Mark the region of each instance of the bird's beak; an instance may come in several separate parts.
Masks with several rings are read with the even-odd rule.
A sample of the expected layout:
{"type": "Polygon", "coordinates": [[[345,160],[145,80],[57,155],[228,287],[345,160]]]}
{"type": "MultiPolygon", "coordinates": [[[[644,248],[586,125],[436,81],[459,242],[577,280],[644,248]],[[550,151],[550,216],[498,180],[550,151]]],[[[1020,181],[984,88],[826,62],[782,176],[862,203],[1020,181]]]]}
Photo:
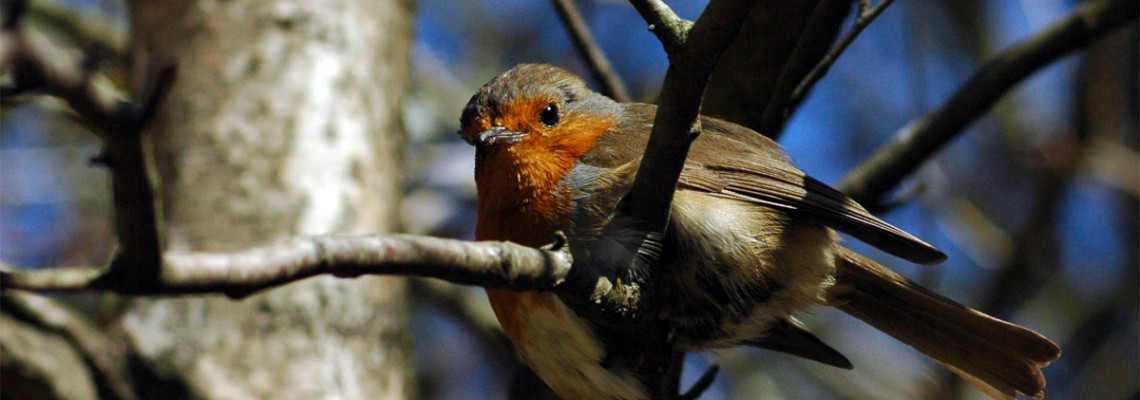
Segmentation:
{"type": "Polygon", "coordinates": [[[509,144],[516,143],[527,135],[524,132],[512,131],[500,126],[496,126],[479,134],[477,144],[481,146],[493,146],[501,144],[509,144]]]}

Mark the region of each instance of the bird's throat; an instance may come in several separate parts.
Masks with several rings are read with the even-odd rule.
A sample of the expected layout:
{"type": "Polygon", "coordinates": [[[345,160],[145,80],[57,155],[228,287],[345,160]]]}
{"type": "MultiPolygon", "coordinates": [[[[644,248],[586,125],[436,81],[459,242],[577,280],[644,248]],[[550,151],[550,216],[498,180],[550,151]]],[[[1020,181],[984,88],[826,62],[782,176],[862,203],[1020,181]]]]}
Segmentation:
{"type": "Polygon", "coordinates": [[[569,205],[562,197],[566,195],[559,190],[560,180],[573,163],[573,159],[552,154],[544,157],[518,157],[507,149],[488,156],[476,173],[478,196],[476,240],[507,240],[529,246],[542,246],[553,240],[553,233],[568,211],[569,205]]]}
{"type": "Polygon", "coordinates": [[[476,159],[476,181],[478,189],[478,219],[476,229],[476,240],[507,240],[530,246],[539,246],[552,242],[555,230],[564,229],[561,222],[567,219],[572,207],[563,177],[594,144],[599,136],[612,125],[614,114],[593,116],[579,115],[574,118],[567,117],[558,127],[558,131],[532,134],[520,141],[504,146],[486,149],[476,159]]]}

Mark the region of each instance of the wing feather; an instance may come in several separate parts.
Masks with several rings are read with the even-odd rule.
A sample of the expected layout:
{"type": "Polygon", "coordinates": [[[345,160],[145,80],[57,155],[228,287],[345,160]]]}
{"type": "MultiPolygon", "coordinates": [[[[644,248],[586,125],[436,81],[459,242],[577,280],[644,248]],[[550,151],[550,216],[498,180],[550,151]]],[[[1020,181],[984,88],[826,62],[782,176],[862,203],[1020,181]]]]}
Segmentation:
{"type": "MultiPolygon", "coordinates": [[[[792,164],[776,143],[754,131],[719,119],[702,117],[703,132],[694,142],[678,183],[678,189],[698,191],[819,218],[825,224],[889,253],[917,263],[932,264],[946,260],[946,255],[929,244],[876,217],[843,193],[807,175],[792,164]]],[[[655,106],[640,104],[625,104],[622,124],[601,135],[593,148],[581,161],[586,164],[604,168],[612,168],[639,163],[651,129],[655,106]]],[[[632,173],[637,168],[622,168],[632,173]]]]}

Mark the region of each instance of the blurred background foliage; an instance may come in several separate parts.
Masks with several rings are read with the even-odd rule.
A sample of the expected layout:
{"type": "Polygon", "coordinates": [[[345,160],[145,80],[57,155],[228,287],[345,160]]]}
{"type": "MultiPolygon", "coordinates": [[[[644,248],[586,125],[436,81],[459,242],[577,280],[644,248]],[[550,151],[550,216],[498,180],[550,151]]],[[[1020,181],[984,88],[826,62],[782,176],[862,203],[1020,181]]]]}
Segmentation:
{"type": "MultiPolygon", "coordinates": [[[[1138,223],[1140,182],[1138,135],[1137,28],[1134,22],[1031,76],[908,180],[893,196],[898,203],[883,217],[948,252],[950,260],[936,267],[915,266],[887,257],[854,241],[848,244],[944,295],[1045,334],[1062,345],[1063,357],[1045,369],[1048,397],[1059,399],[1140,399],[1138,223]]],[[[779,139],[802,169],[832,184],[910,120],[924,114],[945,99],[991,56],[1071,12],[1077,2],[993,0],[968,2],[942,1],[896,2],[862,33],[791,119],[779,139]]],[[[421,1],[417,4],[412,90],[402,107],[407,132],[403,226],[407,232],[471,239],[474,222],[473,150],[454,135],[460,109],[482,82],[520,62],[545,62],[588,75],[549,2],[521,0],[421,1]]],[[[18,265],[88,265],[106,262],[112,251],[109,196],[105,172],[85,165],[100,144],[55,101],[39,98],[30,104],[5,104],[0,127],[0,259],[18,265]]],[[[839,370],[752,348],[690,355],[684,379],[689,383],[712,363],[725,367],[705,399],[846,399],[984,398],[942,367],[858,321],[834,310],[815,308],[803,316],[811,328],[855,362],[855,371],[839,370]]],[[[517,366],[480,289],[417,280],[413,326],[422,399],[506,398],[517,366]]],[[[663,50],[632,7],[621,0],[578,1],[593,33],[636,99],[652,103],[667,66],[663,50]]],[[[92,49],[105,72],[125,82],[125,5],[115,0],[37,0],[36,23],[83,48],[92,49]]],[[[705,5],[700,1],[670,1],[677,14],[692,20],[705,5]]]]}

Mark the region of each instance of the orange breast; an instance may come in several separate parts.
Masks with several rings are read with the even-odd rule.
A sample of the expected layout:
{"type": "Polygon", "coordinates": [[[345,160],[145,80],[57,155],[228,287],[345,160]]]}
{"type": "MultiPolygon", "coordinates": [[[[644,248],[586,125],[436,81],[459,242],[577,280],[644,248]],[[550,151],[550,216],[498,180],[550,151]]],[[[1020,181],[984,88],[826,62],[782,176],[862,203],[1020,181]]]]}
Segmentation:
{"type": "MultiPolygon", "coordinates": [[[[527,291],[521,292],[499,289],[487,289],[488,298],[497,318],[523,361],[557,393],[566,399],[599,397],[619,399],[640,399],[645,397],[639,381],[634,376],[609,370],[604,367],[605,349],[588,322],[569,309],[554,293],[545,291],[527,291]]],[[[475,235],[479,240],[509,240],[532,246],[546,244],[554,229],[548,220],[523,211],[535,211],[524,207],[512,213],[481,212],[475,235]]]]}
{"type": "MultiPolygon", "coordinates": [[[[477,240],[505,240],[533,247],[538,247],[553,242],[555,230],[564,229],[573,206],[566,192],[558,187],[563,176],[591,145],[598,134],[609,126],[609,118],[583,119],[595,126],[573,126],[568,119],[562,126],[577,134],[559,135],[530,135],[527,139],[502,148],[487,149],[477,162],[476,175],[478,190],[478,216],[475,235],[477,240]]],[[[519,356],[560,396],[567,399],[586,398],[641,399],[647,396],[639,380],[629,372],[611,370],[604,365],[606,354],[605,348],[588,321],[580,317],[551,292],[537,291],[518,292],[507,290],[487,289],[490,303],[501,325],[514,344],[519,356]]]]}
{"type": "MultiPolygon", "coordinates": [[[[530,291],[522,292],[500,289],[486,289],[488,298],[498,320],[507,335],[517,344],[527,340],[526,331],[520,324],[520,319],[537,312],[533,309],[539,305],[550,304],[552,293],[548,292],[530,291]]],[[[550,308],[544,305],[543,308],[550,308]]]]}
{"type": "MultiPolygon", "coordinates": [[[[533,247],[543,246],[552,235],[553,230],[552,223],[544,212],[551,201],[549,197],[540,201],[527,202],[512,212],[501,212],[481,203],[486,199],[497,200],[498,196],[509,195],[510,190],[503,190],[489,196],[480,196],[480,211],[476,228],[476,240],[505,240],[533,247]]],[[[526,342],[526,330],[520,321],[537,311],[551,312],[550,303],[557,300],[551,292],[528,291],[523,292],[499,289],[487,289],[488,298],[497,318],[507,335],[518,345],[526,342]],[[547,310],[533,310],[536,306],[547,310]]]]}

